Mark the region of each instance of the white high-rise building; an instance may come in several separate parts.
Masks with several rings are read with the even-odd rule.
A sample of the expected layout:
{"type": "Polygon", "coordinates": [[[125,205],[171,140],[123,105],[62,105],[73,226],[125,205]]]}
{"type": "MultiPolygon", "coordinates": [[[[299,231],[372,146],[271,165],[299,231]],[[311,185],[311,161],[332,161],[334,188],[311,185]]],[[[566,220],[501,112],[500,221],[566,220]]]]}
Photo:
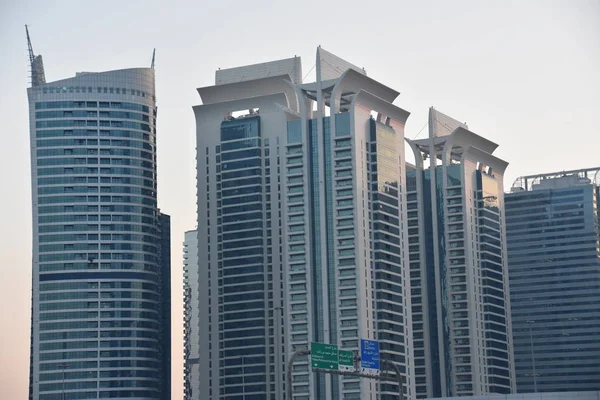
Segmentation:
{"type": "Polygon", "coordinates": [[[407,140],[415,156],[415,164],[407,173],[408,203],[408,232],[412,302],[416,390],[419,398],[433,397],[481,395],[491,393],[510,393],[515,391],[515,381],[508,281],[505,218],[503,192],[503,174],[508,164],[492,154],[498,145],[469,130],[466,125],[432,108],[429,114],[429,139],[407,140]]]}
{"type": "Polygon", "coordinates": [[[184,311],[184,400],[200,400],[199,392],[200,394],[199,347],[200,342],[199,335],[199,313],[197,312],[200,306],[199,301],[198,241],[197,234],[197,230],[186,231],[183,245],[184,311]]]}
{"type": "Polygon", "coordinates": [[[380,340],[381,358],[396,363],[403,373],[405,398],[415,398],[413,371],[405,189],[404,126],[409,113],[391,104],[400,93],[368,77],[365,71],[318,47],[316,65],[316,82],[303,84],[300,57],[217,71],[215,85],[198,89],[203,104],[194,108],[197,127],[199,319],[199,339],[200,399],[281,399],[291,389],[294,399],[396,399],[400,388],[395,383],[313,373],[307,356],[294,363],[292,388],[285,387],[286,360],[295,349],[310,348],[310,342],[331,343],[358,353],[360,338],[380,340]]]}

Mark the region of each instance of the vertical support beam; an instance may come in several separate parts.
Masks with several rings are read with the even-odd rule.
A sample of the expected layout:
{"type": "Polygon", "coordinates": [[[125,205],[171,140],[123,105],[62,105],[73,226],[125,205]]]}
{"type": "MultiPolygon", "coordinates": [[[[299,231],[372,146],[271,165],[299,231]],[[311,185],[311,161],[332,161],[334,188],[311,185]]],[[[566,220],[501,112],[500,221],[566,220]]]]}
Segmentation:
{"type": "MultiPolygon", "coordinates": [[[[429,127],[429,134],[430,182],[431,204],[431,210],[427,210],[431,213],[432,218],[434,257],[434,269],[435,285],[437,318],[441,319],[443,314],[442,303],[442,281],[440,269],[440,260],[446,256],[440,252],[440,248],[438,212],[436,168],[437,166],[437,153],[435,144],[436,134],[435,125],[437,121],[435,117],[435,111],[432,106],[429,111],[428,121],[429,127]]],[[[443,324],[437,324],[437,327],[430,327],[430,329],[436,329],[438,336],[438,358],[440,373],[441,393],[447,393],[447,380],[446,371],[447,367],[445,354],[447,351],[444,340],[445,334],[443,324]]],[[[445,169],[443,163],[441,168],[445,169]]]]}
{"type": "MultiPolygon", "coordinates": [[[[325,195],[326,189],[325,184],[326,180],[324,130],[325,102],[323,91],[322,76],[322,69],[321,50],[318,46],[316,56],[316,101],[317,105],[316,116],[317,121],[318,157],[317,166],[319,173],[319,182],[317,182],[319,189],[319,200],[321,216],[319,228],[322,233],[322,238],[326,238],[327,226],[327,204],[325,195]]],[[[315,296],[321,296],[322,312],[323,317],[322,326],[316,329],[322,330],[323,338],[316,338],[317,341],[335,343],[337,338],[331,338],[330,321],[331,314],[329,305],[336,302],[336,298],[329,297],[336,295],[329,292],[329,268],[332,268],[328,261],[328,255],[327,240],[321,240],[321,260],[320,271],[315,271],[321,276],[321,293],[313,292],[315,296]]],[[[332,384],[331,377],[326,377],[324,384],[324,389],[326,393],[330,393],[332,384]]],[[[319,388],[315,381],[315,388],[318,394],[319,388]]]]}

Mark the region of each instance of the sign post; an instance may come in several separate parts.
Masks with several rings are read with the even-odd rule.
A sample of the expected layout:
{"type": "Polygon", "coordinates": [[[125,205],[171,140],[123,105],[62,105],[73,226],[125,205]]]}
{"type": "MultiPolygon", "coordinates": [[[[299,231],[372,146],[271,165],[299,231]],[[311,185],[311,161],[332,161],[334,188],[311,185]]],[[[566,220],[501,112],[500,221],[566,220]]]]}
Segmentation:
{"type": "Polygon", "coordinates": [[[354,353],[351,351],[343,350],[339,350],[339,371],[352,372],[356,371],[355,370],[354,361],[354,353]]]}
{"type": "Polygon", "coordinates": [[[313,368],[331,370],[339,370],[339,357],[338,346],[333,344],[327,344],[312,342],[311,345],[311,365],[313,368]]]}
{"type": "Polygon", "coordinates": [[[379,346],[379,342],[373,340],[361,339],[361,372],[366,374],[373,375],[378,375],[380,372],[380,363],[379,346]]]}

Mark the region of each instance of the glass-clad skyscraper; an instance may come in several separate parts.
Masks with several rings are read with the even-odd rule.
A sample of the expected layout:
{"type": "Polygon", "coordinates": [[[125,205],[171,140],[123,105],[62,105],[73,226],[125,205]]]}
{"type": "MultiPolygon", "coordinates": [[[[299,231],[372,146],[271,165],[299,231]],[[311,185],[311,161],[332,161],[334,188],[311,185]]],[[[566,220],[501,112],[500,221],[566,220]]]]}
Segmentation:
{"type": "Polygon", "coordinates": [[[550,392],[600,390],[600,227],[600,167],[527,176],[517,179],[509,194],[505,194],[508,253],[516,375],[518,392],[550,392]]]}
{"type": "Polygon", "coordinates": [[[33,215],[33,258],[30,399],[41,400],[119,398],[138,399],[170,399],[170,220],[157,209],[156,145],[156,104],[153,68],[138,68],[96,73],[78,73],[75,77],[46,83],[39,61],[32,68],[32,87],[28,88],[30,120],[33,215]]]}
{"type": "Polygon", "coordinates": [[[503,175],[507,163],[491,155],[498,145],[468,130],[467,126],[431,108],[429,115],[429,139],[407,140],[415,155],[415,165],[409,167],[407,174],[407,201],[408,233],[413,324],[416,391],[419,398],[515,392],[512,352],[503,195],[503,175]],[[424,164],[429,157],[429,168],[424,164]]]}
{"type": "Polygon", "coordinates": [[[414,398],[410,302],[406,236],[404,125],[409,113],[391,104],[400,93],[366,76],[365,71],[322,49],[317,49],[316,82],[303,84],[299,57],[272,62],[216,71],[215,85],[198,89],[203,104],[194,108],[197,126],[198,216],[199,325],[200,399],[281,399],[291,391],[294,399],[395,399],[401,389],[409,399],[414,398]],[[402,390],[396,383],[312,373],[308,358],[299,357],[292,367],[292,386],[287,388],[283,380],[289,355],[295,350],[310,348],[310,342],[332,343],[358,354],[360,338],[380,340],[381,357],[396,364],[402,371],[404,383],[402,390]]]}

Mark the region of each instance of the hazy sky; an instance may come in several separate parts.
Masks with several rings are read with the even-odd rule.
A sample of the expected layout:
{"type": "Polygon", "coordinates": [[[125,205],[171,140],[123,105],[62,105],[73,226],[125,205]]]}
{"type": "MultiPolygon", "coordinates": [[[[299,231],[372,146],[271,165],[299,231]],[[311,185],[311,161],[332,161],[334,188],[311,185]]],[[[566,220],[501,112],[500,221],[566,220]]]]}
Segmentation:
{"type": "Polygon", "coordinates": [[[402,92],[395,104],[411,112],[406,129],[407,137],[413,138],[426,122],[429,105],[468,124],[471,130],[500,144],[496,154],[510,162],[504,187],[509,187],[518,175],[599,166],[600,130],[600,0],[454,1],[241,1],[52,1],[0,0],[0,177],[2,182],[0,245],[0,399],[26,399],[28,380],[31,276],[31,214],[29,132],[26,90],[29,80],[24,24],[29,24],[35,53],[43,55],[48,82],[72,76],[78,71],[100,71],[150,65],[153,47],[157,47],[156,64],[158,108],[158,141],[159,207],[172,216],[173,342],[173,400],[182,399],[182,285],[181,246],[184,231],[195,228],[195,126],[191,106],[200,102],[195,88],[214,84],[214,70],[301,55],[305,75],[313,66],[317,45],[367,70],[368,75],[402,92]]]}

